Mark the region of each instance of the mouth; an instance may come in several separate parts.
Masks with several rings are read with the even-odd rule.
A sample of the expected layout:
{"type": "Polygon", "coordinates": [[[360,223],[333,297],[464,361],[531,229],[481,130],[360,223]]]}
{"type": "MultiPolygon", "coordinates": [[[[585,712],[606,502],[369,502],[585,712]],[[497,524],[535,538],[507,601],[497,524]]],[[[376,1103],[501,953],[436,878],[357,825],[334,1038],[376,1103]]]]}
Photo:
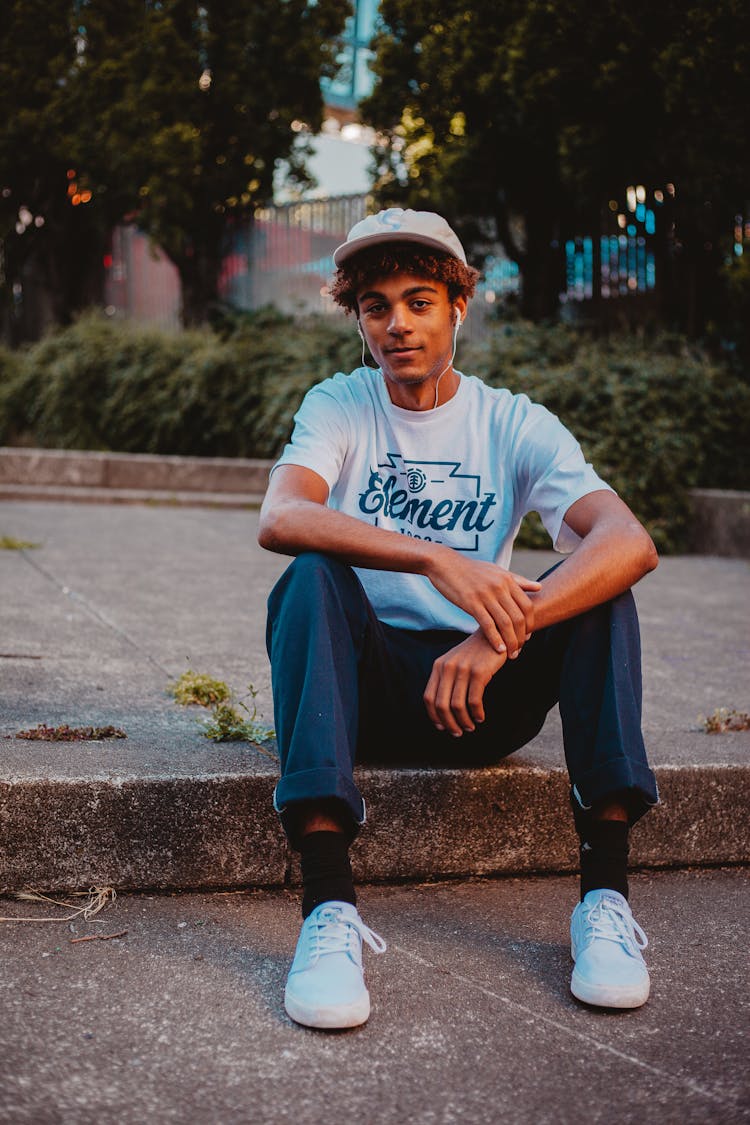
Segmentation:
{"type": "Polygon", "coordinates": [[[386,353],[390,356],[408,356],[416,353],[422,349],[418,347],[408,347],[399,347],[387,349],[386,353]]]}

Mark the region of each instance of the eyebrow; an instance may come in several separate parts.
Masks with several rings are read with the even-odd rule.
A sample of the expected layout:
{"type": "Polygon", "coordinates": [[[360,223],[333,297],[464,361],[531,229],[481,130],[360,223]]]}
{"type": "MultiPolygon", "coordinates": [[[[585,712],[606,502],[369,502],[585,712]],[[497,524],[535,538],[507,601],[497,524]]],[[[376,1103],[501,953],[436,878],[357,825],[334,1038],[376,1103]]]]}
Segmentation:
{"type": "MultiPolygon", "coordinates": [[[[404,291],[400,296],[406,298],[421,292],[428,292],[437,294],[439,291],[434,287],[427,285],[418,285],[410,288],[404,291]]],[[[359,301],[375,298],[385,299],[385,294],[374,290],[370,290],[358,296],[359,301]]]]}

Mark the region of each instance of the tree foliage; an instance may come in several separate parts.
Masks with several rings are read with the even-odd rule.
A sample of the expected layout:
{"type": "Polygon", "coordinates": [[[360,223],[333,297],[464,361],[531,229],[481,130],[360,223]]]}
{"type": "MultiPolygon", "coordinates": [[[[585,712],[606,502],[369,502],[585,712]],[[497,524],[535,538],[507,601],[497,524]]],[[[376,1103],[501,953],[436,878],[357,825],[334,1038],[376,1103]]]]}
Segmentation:
{"type": "MultiPolygon", "coordinates": [[[[684,0],[667,0],[659,6],[640,0],[624,5],[608,0],[592,6],[583,0],[481,0],[469,8],[437,9],[425,0],[381,0],[382,31],[376,42],[376,86],[362,113],[385,139],[376,154],[378,195],[382,202],[439,207],[459,223],[469,215],[490,219],[490,231],[520,265],[524,281],[524,312],[538,318],[555,311],[561,280],[563,239],[575,234],[596,234],[603,202],[622,195],[627,184],[677,187],[661,213],[661,236],[677,259],[673,272],[687,290],[666,297],[668,317],[698,300],[704,320],[710,312],[711,285],[730,239],[733,215],[743,211],[750,193],[750,154],[741,140],[750,130],[750,8],[740,0],[718,0],[710,5],[684,0]]],[[[479,242],[484,231],[467,223],[464,229],[479,242]]],[[[662,279],[671,276],[663,262],[662,279]]]]}
{"type": "Polygon", "coordinates": [[[349,10],[348,0],[236,0],[231,4],[173,0],[76,0],[46,6],[35,0],[11,0],[0,60],[0,188],[3,192],[0,235],[6,242],[6,282],[22,258],[55,259],[54,235],[67,228],[104,231],[128,215],[163,248],[181,272],[186,322],[201,320],[215,294],[225,235],[232,222],[251,220],[255,209],[270,199],[276,162],[288,160],[292,176],[305,180],[304,151],[291,124],[298,119],[315,131],[322,119],[321,76],[334,73],[337,39],[349,10]],[[20,206],[44,217],[46,225],[26,240],[14,230],[20,206]],[[79,193],[92,193],[87,203],[71,208],[68,171],[79,193]]]}
{"type": "Polygon", "coordinates": [[[21,334],[36,335],[46,322],[65,321],[71,310],[84,304],[101,289],[101,249],[105,233],[99,206],[72,207],[68,190],[73,159],[71,85],[76,75],[76,26],[72,4],[48,4],[37,0],[4,4],[0,40],[0,310],[9,337],[9,323],[21,334]],[[20,323],[20,285],[37,292],[35,310],[25,309],[25,323],[20,323]]]}

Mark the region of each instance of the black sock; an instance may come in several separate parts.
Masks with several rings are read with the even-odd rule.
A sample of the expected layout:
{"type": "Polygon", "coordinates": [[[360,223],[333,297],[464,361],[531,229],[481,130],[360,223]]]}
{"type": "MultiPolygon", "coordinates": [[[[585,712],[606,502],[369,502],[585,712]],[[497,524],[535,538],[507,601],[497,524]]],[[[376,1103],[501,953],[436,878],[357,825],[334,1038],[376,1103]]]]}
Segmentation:
{"type": "Polygon", "coordinates": [[[302,914],[305,919],[320,903],[333,900],[346,902],[357,905],[349,856],[349,838],[343,833],[332,831],[317,831],[303,836],[300,843],[300,852],[303,886],[302,914]]]}
{"type": "Polygon", "coordinates": [[[581,901],[590,890],[605,888],[617,891],[628,898],[627,864],[629,849],[628,842],[629,824],[623,821],[590,819],[580,833],[581,840],[580,853],[581,901]]]}

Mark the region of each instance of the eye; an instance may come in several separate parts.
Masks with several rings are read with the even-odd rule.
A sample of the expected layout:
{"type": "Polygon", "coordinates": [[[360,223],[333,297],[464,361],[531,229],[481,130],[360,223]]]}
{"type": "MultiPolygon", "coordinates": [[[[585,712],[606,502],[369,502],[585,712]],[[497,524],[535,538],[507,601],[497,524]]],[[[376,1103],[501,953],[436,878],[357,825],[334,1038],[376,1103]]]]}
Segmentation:
{"type": "Polygon", "coordinates": [[[384,310],[385,306],[382,302],[378,302],[371,305],[367,307],[364,311],[364,315],[368,315],[380,313],[384,310]]]}

